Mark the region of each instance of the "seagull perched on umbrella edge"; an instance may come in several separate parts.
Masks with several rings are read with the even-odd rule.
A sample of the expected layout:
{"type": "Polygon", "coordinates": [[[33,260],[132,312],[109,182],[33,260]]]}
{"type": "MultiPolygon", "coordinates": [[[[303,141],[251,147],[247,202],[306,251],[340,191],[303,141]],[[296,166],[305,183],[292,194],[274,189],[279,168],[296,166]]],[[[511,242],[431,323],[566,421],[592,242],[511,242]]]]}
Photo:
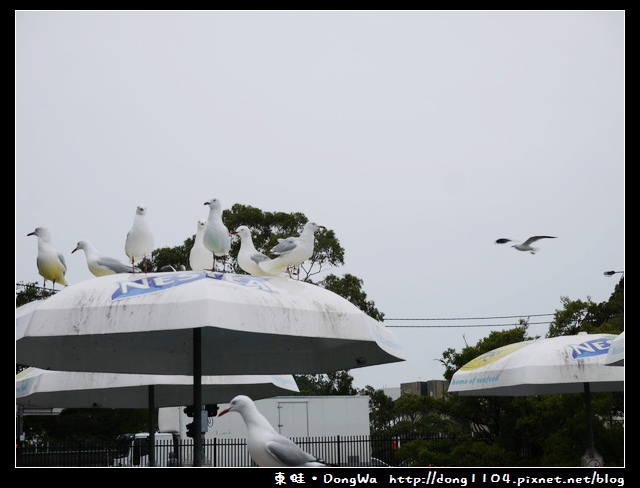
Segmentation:
{"type": "Polygon", "coordinates": [[[60,283],[61,285],[68,286],[65,277],[67,268],[64,257],[52,244],[51,232],[46,227],[38,227],[26,236],[34,235],[38,237],[38,246],[37,265],[39,273],[44,279],[43,288],[48,280],[52,282],[52,290],[55,290],[55,284],[60,283]]]}
{"type": "Polygon", "coordinates": [[[222,220],[222,209],[220,199],[213,198],[208,201],[204,202],[204,205],[209,205],[209,215],[203,233],[203,241],[204,245],[212,254],[212,264],[211,271],[215,271],[215,263],[216,257],[223,257],[223,272],[225,271],[226,263],[226,257],[229,253],[230,249],[231,240],[229,232],[222,220]]]}
{"type": "Polygon", "coordinates": [[[236,230],[231,232],[232,235],[240,235],[240,248],[238,252],[237,260],[238,264],[242,270],[252,275],[259,276],[267,276],[268,274],[260,267],[260,263],[271,259],[256,249],[254,245],[249,227],[242,225],[237,228],[236,230]]]}
{"type": "Polygon", "coordinates": [[[275,258],[268,261],[259,262],[259,267],[269,275],[277,275],[281,274],[290,267],[299,267],[303,262],[312,257],[314,248],[315,231],[326,228],[313,222],[307,222],[304,227],[299,237],[291,237],[280,239],[278,244],[271,249],[271,253],[279,255],[275,258]]]}
{"type": "MultiPolygon", "coordinates": [[[[132,267],[114,258],[106,256],[101,253],[94,247],[90,241],[86,240],[82,240],[77,243],[76,248],[71,252],[72,254],[79,250],[84,250],[86,257],[88,267],[91,273],[97,277],[121,273],[128,273],[132,271],[132,267]]],[[[141,271],[134,266],[133,271],[137,272],[141,271]]]]}
{"type": "MultiPolygon", "coordinates": [[[[131,264],[132,272],[136,270],[134,264],[142,260],[154,250],[154,238],[146,219],[146,215],[147,207],[143,205],[139,205],[136,209],[136,214],[131,228],[127,235],[125,243],[125,252],[129,259],[131,264]]],[[[145,264],[145,273],[146,271],[146,262],[145,264]]]]}

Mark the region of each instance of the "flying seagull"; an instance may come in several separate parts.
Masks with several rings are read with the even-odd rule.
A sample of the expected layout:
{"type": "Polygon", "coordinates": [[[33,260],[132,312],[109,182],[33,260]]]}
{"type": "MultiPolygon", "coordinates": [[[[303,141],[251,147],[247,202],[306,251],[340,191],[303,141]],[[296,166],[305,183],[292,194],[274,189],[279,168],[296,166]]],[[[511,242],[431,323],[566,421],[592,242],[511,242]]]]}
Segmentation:
{"type": "Polygon", "coordinates": [[[249,452],[254,462],[262,467],[295,467],[330,466],[330,465],[303,450],[291,440],[277,433],[267,419],[260,413],[252,400],[243,394],[232,399],[228,408],[219,413],[218,417],[230,412],[237,412],[242,416],[247,428],[247,444],[249,452]]]}
{"type": "Polygon", "coordinates": [[[220,199],[213,198],[203,204],[209,206],[209,215],[203,232],[203,241],[204,245],[212,255],[212,264],[211,271],[215,271],[215,263],[216,257],[223,257],[223,272],[225,271],[224,266],[226,263],[226,257],[230,250],[230,235],[228,230],[222,220],[222,209],[220,199]]]}
{"type": "Polygon", "coordinates": [[[34,235],[38,237],[38,246],[37,265],[39,274],[43,277],[43,288],[46,284],[46,281],[52,281],[52,289],[55,289],[55,284],[58,283],[65,286],[69,286],[65,279],[65,276],[67,268],[64,256],[53,246],[50,231],[44,227],[38,227],[32,232],[26,235],[29,236],[34,235]]]}
{"type": "Polygon", "coordinates": [[[259,276],[265,276],[268,274],[258,265],[262,262],[268,261],[271,259],[257,250],[254,245],[252,240],[251,231],[247,226],[241,225],[236,230],[231,232],[231,234],[240,236],[240,249],[238,253],[237,260],[238,264],[242,270],[252,275],[259,276]]]}
{"type": "Polygon", "coordinates": [[[136,209],[136,214],[131,228],[127,235],[125,243],[125,253],[129,258],[133,273],[135,270],[134,263],[139,262],[154,250],[154,238],[148,225],[146,218],[146,206],[140,204],[136,209]]]}
{"type": "MultiPolygon", "coordinates": [[[[120,273],[128,273],[132,271],[132,267],[114,258],[106,256],[101,253],[94,247],[90,241],[86,240],[82,240],[77,243],[76,248],[70,253],[73,253],[79,250],[84,250],[86,257],[88,267],[91,273],[97,277],[120,273]]],[[[140,272],[140,270],[134,267],[134,271],[140,272]]]]}
{"type": "MultiPolygon", "coordinates": [[[[548,238],[557,238],[553,236],[532,236],[522,243],[513,245],[512,247],[520,251],[528,251],[532,254],[534,254],[539,250],[531,246],[531,244],[538,240],[548,238]]],[[[494,241],[498,244],[503,244],[509,242],[514,242],[510,239],[505,238],[501,238],[494,241]]]]}
{"type": "Polygon", "coordinates": [[[295,267],[299,266],[313,255],[315,232],[320,229],[326,228],[313,222],[307,222],[304,227],[302,232],[299,237],[290,237],[283,239],[279,239],[279,243],[271,249],[271,253],[279,255],[271,260],[259,263],[260,268],[268,274],[273,276],[281,274],[291,266],[295,267]]]}

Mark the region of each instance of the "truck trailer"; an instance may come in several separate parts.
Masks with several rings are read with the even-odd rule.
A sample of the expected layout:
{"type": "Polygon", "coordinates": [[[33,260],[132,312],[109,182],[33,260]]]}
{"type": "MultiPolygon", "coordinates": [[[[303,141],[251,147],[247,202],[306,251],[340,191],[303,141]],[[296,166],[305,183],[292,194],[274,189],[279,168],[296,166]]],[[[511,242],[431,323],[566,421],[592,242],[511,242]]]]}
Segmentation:
{"type": "MultiPolygon", "coordinates": [[[[258,409],[281,435],[305,444],[300,446],[332,464],[332,453],[312,452],[323,443],[311,442],[311,438],[335,438],[339,436],[366,436],[370,435],[369,418],[369,396],[280,396],[255,401],[258,409]]],[[[202,412],[202,431],[204,451],[203,465],[228,466],[251,466],[252,462],[246,448],[247,429],[241,416],[233,413],[218,418],[216,413],[228,407],[227,403],[216,406],[209,405],[202,412]],[[234,450],[233,455],[228,455],[225,450],[234,450]],[[211,450],[211,445],[215,445],[215,454],[211,450]]],[[[158,431],[155,435],[156,443],[156,466],[187,466],[192,464],[192,449],[189,444],[192,440],[193,414],[191,407],[167,407],[158,409],[158,431]],[[169,449],[166,444],[174,446],[169,449]]],[[[148,439],[148,433],[119,435],[119,452],[123,455],[115,460],[114,465],[129,466],[134,465],[143,466],[148,465],[148,448],[143,448],[148,439]]],[[[369,460],[369,446],[366,442],[366,450],[363,445],[356,447],[344,447],[340,453],[341,464],[360,465],[369,460]]]]}

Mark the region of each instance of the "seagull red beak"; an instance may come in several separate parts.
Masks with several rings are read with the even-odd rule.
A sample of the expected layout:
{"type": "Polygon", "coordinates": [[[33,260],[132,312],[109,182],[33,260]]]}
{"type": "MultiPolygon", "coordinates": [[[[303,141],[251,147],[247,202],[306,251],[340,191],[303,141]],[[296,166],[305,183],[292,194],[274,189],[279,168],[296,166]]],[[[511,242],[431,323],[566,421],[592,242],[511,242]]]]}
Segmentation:
{"type": "Polygon", "coordinates": [[[230,408],[228,408],[224,410],[219,413],[218,416],[219,417],[229,412],[230,410],[230,408]]]}

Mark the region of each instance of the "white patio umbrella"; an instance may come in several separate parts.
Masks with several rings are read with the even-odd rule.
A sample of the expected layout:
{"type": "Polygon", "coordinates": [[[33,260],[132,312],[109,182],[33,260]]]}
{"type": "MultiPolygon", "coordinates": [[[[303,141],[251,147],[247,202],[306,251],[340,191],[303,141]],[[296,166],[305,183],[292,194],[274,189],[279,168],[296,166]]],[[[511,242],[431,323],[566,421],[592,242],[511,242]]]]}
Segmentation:
{"type": "MultiPolygon", "coordinates": [[[[403,357],[394,335],[383,326],[343,298],[318,286],[285,278],[271,278],[197,271],[108,275],[72,285],[46,300],[30,303],[16,309],[16,359],[18,363],[40,368],[65,371],[102,372],[146,374],[185,374],[194,376],[194,405],[201,405],[200,378],[204,375],[289,374],[321,373],[400,361],[403,357]]],[[[196,464],[199,447],[196,437],[196,464]]]]}
{"type": "MultiPolygon", "coordinates": [[[[154,407],[164,407],[189,405],[193,398],[193,377],[184,375],[156,375],[57,371],[28,368],[16,375],[16,404],[29,407],[54,408],[149,408],[149,389],[152,388],[154,407]]],[[[202,404],[227,403],[238,394],[244,394],[259,398],[266,398],[300,392],[292,375],[231,375],[227,376],[202,376],[202,404]]]]}
{"type": "MultiPolygon", "coordinates": [[[[193,377],[182,375],[155,375],[60,371],[44,370],[30,367],[16,375],[16,404],[23,407],[60,408],[147,408],[149,416],[149,433],[152,444],[155,430],[155,407],[163,407],[189,405],[193,399],[193,377]]],[[[252,395],[258,398],[268,398],[273,396],[300,392],[292,375],[230,375],[228,376],[205,376],[201,378],[201,401],[205,404],[227,403],[238,394],[252,395]]],[[[149,462],[154,466],[153,451],[149,462]]]]}
{"type": "Polygon", "coordinates": [[[611,368],[604,365],[605,358],[615,335],[607,334],[587,334],[583,332],[576,335],[554,337],[520,342],[498,348],[479,356],[463,366],[453,375],[447,392],[470,396],[527,396],[574,393],[584,393],[587,412],[589,443],[587,455],[593,459],[595,455],[592,430],[590,392],[624,391],[624,371],[620,368],[611,368]]]}
{"type": "Polygon", "coordinates": [[[604,364],[608,366],[624,366],[624,355],[625,337],[624,330],[612,341],[608,352],[606,356],[604,364]]]}
{"type": "Polygon", "coordinates": [[[338,295],[315,285],[284,278],[266,278],[244,275],[188,271],[182,272],[117,275],[104,276],[70,286],[48,299],[27,304],[16,309],[16,358],[19,363],[44,369],[151,374],[194,374],[193,341],[194,331],[201,331],[201,373],[206,375],[283,374],[321,373],[387,363],[403,360],[395,336],[381,324],[338,295]]]}

